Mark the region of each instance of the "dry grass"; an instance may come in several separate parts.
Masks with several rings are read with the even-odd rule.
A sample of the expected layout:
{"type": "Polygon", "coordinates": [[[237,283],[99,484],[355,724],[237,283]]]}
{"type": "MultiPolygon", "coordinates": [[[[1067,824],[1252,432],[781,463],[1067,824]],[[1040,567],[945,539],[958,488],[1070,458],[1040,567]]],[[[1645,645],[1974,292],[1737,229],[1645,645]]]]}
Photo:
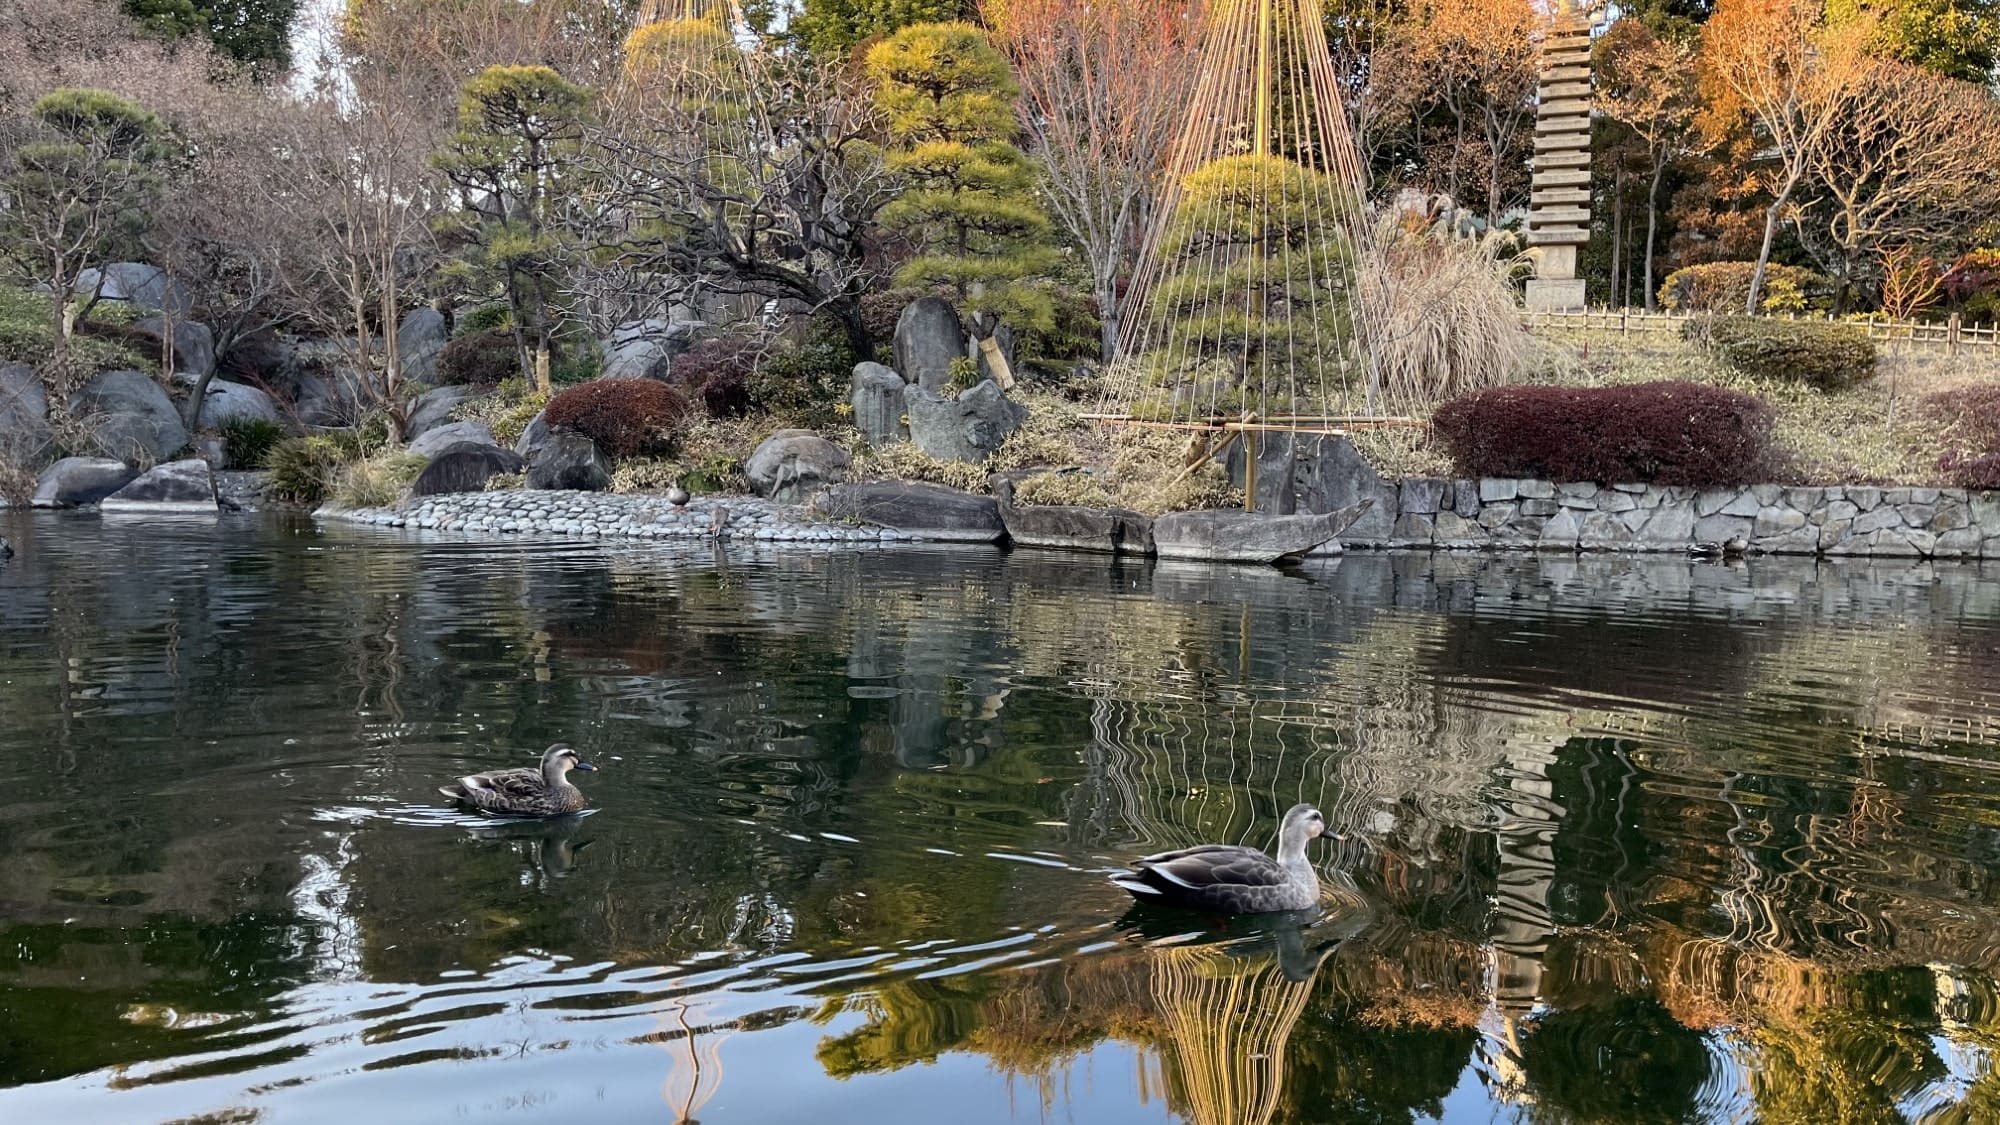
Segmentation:
{"type": "Polygon", "coordinates": [[[1085,472],[1044,472],[1020,481],[1014,491],[1014,502],[1021,505],[1075,505],[1097,507],[1109,507],[1113,502],[1112,496],[1092,474],[1085,472]]]}
{"type": "Polygon", "coordinates": [[[1770,403],[1778,415],[1773,436],[1782,458],[1781,483],[1858,483],[1892,485],[1937,485],[1946,483],[1937,467],[1938,446],[1934,427],[1923,422],[1913,405],[1925,395],[1963,385],[2000,383],[2000,355],[1979,355],[1954,358],[1882,355],[1877,378],[1848,390],[1829,393],[1794,384],[1757,379],[1735,372],[1701,349],[1665,333],[1622,334],[1602,330],[1550,329],[1538,331],[1542,350],[1531,380],[1568,385],[1597,386],[1671,379],[1721,386],[1753,394],[1770,403]]]}
{"type": "Polygon", "coordinates": [[[400,503],[410,486],[429,462],[425,456],[400,451],[377,453],[354,463],[346,471],[334,495],[336,503],[348,508],[390,508],[400,503]]]}
{"type": "Polygon", "coordinates": [[[1535,341],[1524,325],[1515,298],[1514,281],[1529,266],[1510,234],[1495,231],[1476,238],[1455,237],[1442,223],[1426,226],[1392,212],[1377,220],[1369,252],[1368,284],[1362,287],[1365,315],[1374,334],[1374,357],[1388,412],[1414,412],[1471,391],[1515,381],[1535,357],[1535,341]]]}

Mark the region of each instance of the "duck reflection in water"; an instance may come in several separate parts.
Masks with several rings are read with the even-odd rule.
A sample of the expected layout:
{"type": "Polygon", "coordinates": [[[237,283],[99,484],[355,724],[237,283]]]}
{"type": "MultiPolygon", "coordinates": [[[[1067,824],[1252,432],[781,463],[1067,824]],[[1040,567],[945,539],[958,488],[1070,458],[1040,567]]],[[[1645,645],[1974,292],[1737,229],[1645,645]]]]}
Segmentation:
{"type": "Polygon", "coordinates": [[[577,838],[590,813],[586,812],[543,820],[502,822],[472,826],[468,830],[477,840],[506,842],[545,879],[562,879],[570,873],[580,854],[592,841],[577,838]]]}

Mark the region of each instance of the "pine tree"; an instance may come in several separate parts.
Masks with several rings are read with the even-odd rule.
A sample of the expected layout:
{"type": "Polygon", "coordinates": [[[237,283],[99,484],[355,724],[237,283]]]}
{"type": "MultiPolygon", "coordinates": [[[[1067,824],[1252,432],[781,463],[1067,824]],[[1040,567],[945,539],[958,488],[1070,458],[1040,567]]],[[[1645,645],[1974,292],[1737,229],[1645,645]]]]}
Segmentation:
{"type": "Polygon", "coordinates": [[[881,212],[882,223],[910,240],[919,251],[897,274],[898,284],[922,289],[948,288],[989,332],[998,320],[1022,329],[1047,329],[1053,322],[1053,301],[1030,280],[1053,269],[1059,259],[1047,243],[1051,224],[1035,194],[1036,170],[1014,141],[1018,131],[1013,84],[1006,59],[979,29],[962,22],[909,26],[869,51],[867,66],[893,142],[900,147],[888,156],[888,165],[908,186],[881,212]]]}
{"type": "Polygon", "coordinates": [[[562,231],[553,219],[573,186],[565,177],[582,142],[584,125],[592,103],[590,92],[542,66],[491,66],[468,82],[461,98],[458,129],[446,142],[438,164],[466,196],[467,218],[462,230],[469,247],[459,270],[466,279],[496,281],[508,302],[523,370],[533,373],[534,384],[545,389],[554,333],[562,231]]]}

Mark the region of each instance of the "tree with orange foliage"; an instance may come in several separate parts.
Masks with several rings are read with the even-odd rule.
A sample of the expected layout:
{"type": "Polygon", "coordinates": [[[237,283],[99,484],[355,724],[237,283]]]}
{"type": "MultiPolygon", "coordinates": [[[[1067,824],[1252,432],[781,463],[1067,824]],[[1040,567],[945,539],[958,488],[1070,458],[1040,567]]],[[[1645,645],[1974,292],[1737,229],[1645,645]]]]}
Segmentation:
{"type": "Polygon", "coordinates": [[[1414,36],[1420,71],[1429,75],[1438,102],[1450,113],[1453,137],[1446,191],[1458,202],[1465,170],[1475,165],[1485,190],[1487,223],[1497,226],[1509,190],[1526,187],[1525,156],[1520,150],[1530,137],[1538,56],[1534,33],[1541,27],[1541,15],[1529,0],[1422,0],[1412,6],[1408,30],[1414,36]]]}
{"type": "Polygon", "coordinates": [[[1756,312],[1779,221],[1784,217],[1817,152],[1848,115],[1851,104],[1861,95],[1880,63],[1864,50],[1869,28],[1859,19],[1834,29],[1826,26],[1820,0],[1721,0],[1703,31],[1701,82],[1713,115],[1711,129],[1747,116],[1765,151],[1759,176],[1770,198],[1765,210],[1762,242],[1747,298],[1746,313],[1756,312]]]}
{"type": "Polygon", "coordinates": [[[1056,221],[1071,235],[1089,263],[1101,323],[1100,356],[1106,363],[1115,358],[1124,311],[1118,281],[1129,271],[1151,217],[1164,165],[1187,115],[1195,81],[1196,19],[1187,4],[1148,0],[989,0],[984,10],[997,43],[1009,54],[1021,92],[1020,111],[1031,151],[1045,170],[1045,198],[1056,221]]]}

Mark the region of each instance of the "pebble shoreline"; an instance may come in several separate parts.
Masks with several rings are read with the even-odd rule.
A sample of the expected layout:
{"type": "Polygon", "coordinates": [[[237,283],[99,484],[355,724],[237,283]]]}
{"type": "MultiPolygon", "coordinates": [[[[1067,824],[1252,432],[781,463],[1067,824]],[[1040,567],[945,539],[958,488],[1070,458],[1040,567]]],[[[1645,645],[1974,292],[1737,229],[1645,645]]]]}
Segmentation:
{"type": "Polygon", "coordinates": [[[660,496],[535,490],[512,490],[424,497],[401,509],[323,507],[314,513],[315,518],[354,524],[457,532],[550,534],[633,539],[692,539],[712,537],[741,540],[862,544],[913,541],[922,537],[893,529],[829,522],[812,517],[804,507],[745,497],[701,497],[679,509],[660,496]],[[718,511],[727,517],[718,531],[715,523],[718,511]]]}

